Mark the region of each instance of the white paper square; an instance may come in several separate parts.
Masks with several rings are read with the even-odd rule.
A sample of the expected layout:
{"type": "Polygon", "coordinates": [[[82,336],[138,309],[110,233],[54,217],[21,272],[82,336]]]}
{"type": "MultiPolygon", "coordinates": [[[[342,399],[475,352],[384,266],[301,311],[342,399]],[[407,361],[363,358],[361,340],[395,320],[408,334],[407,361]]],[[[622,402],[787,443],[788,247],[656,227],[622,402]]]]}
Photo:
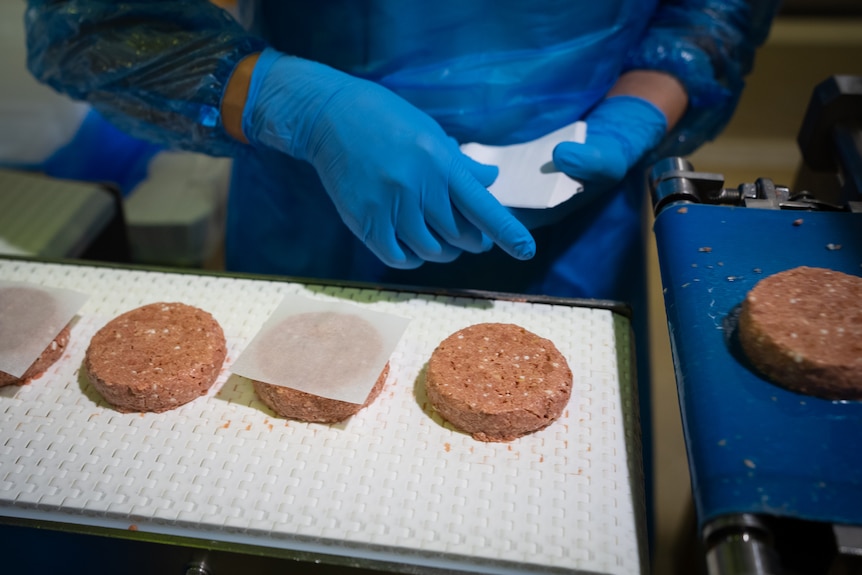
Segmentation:
{"type": "Polygon", "coordinates": [[[583,190],[583,185],[578,181],[557,170],[552,161],[553,150],[558,143],[565,141],[585,143],[587,126],[585,122],[578,121],[530,142],[505,146],[490,146],[473,143],[462,144],[461,151],[480,163],[498,166],[500,171],[496,180],[488,190],[505,206],[515,208],[531,208],[535,209],[552,208],[569,199],[583,190]]]}
{"type": "Polygon", "coordinates": [[[393,352],[409,322],[407,318],[371,310],[355,304],[287,295],[233,365],[232,372],[250,379],[287,387],[326,398],[357,404],[364,403],[393,352]]]}
{"type": "Polygon", "coordinates": [[[22,282],[0,281],[0,370],[15,377],[21,377],[83,306],[89,296],[75,291],[48,287],[22,282]]]}

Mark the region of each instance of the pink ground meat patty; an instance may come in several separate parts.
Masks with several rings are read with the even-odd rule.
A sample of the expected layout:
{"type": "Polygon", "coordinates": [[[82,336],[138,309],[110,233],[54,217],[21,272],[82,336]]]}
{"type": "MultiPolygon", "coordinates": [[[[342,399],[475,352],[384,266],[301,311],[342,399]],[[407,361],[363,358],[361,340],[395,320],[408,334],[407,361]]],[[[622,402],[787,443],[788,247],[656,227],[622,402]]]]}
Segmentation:
{"type": "Polygon", "coordinates": [[[92,386],[116,409],[123,412],[161,412],[176,408],[205,394],[217,379],[226,356],[226,341],[222,328],[212,315],[201,309],[181,303],[166,303],[160,302],[143,306],[116,317],[99,330],[92,339],[86,353],[85,369],[92,386]]]}
{"type": "Polygon", "coordinates": [[[284,418],[307,422],[330,423],[340,422],[355,414],[365,407],[371,404],[380,394],[384,386],[389,370],[389,364],[387,363],[374,385],[367,398],[363,404],[357,404],[326,398],[283,386],[269,384],[258,381],[252,381],[254,389],[263,402],[272,409],[275,413],[284,418]]]}
{"type": "Polygon", "coordinates": [[[10,374],[0,371],[0,387],[11,385],[23,385],[40,376],[62,356],[69,341],[70,333],[70,328],[67,324],[61,331],[20,378],[14,376],[10,374]]]}
{"type": "Polygon", "coordinates": [[[471,326],[454,333],[441,342],[432,354],[426,373],[426,392],[431,405],[451,424],[480,441],[509,441],[544,428],[560,417],[571,396],[573,376],[565,358],[552,342],[516,325],[499,323],[484,323],[471,326]]]}
{"type": "Polygon", "coordinates": [[[798,392],[833,399],[862,399],[862,278],[823,268],[799,267],[766,277],[751,289],[743,303],[738,326],[739,341],[745,354],[755,368],[775,383],[798,392]]]}

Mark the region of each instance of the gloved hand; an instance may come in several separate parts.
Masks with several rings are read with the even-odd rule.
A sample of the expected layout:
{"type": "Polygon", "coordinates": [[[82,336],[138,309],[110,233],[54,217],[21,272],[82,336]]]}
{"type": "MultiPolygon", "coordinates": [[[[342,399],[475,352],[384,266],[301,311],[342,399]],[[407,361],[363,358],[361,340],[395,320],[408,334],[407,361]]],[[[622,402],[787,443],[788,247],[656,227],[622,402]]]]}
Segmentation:
{"type": "Polygon", "coordinates": [[[463,250],[477,253],[491,248],[493,242],[517,259],[529,259],[535,254],[535,243],[529,232],[486,189],[498,175],[496,167],[478,164],[466,156],[433,119],[385,88],[314,62],[287,56],[269,48],[261,54],[253,72],[242,120],[243,133],[253,145],[264,145],[312,163],[344,222],[386,265],[399,268],[414,268],[426,261],[446,262],[455,259],[463,250]]]}
{"type": "Polygon", "coordinates": [[[651,103],[641,98],[629,96],[616,96],[603,100],[585,119],[587,126],[586,143],[561,142],[553,150],[553,160],[556,168],[584,185],[583,191],[559,205],[548,209],[532,209],[514,208],[510,210],[529,230],[558,223],[573,212],[582,208],[622,180],[643,155],[659,144],[666,131],[667,121],[664,114],[651,103]]]}
{"type": "Polygon", "coordinates": [[[584,193],[589,194],[608,189],[621,181],[629,170],[648,152],[659,144],[667,129],[667,120],[663,112],[647,100],[632,96],[614,96],[601,101],[585,119],[587,123],[587,135],[585,143],[563,142],[556,146],[553,153],[554,165],[561,171],[584,184],[584,193]]]}

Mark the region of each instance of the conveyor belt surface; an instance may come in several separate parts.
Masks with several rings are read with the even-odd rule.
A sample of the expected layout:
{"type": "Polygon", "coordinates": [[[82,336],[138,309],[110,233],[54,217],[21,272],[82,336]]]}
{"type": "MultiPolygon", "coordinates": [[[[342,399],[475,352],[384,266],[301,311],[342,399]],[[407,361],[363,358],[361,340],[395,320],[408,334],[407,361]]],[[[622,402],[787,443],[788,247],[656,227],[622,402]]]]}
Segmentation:
{"type": "Polygon", "coordinates": [[[716,517],[734,513],[753,513],[848,524],[862,524],[862,402],[830,401],[788,391],[756,375],[739,358],[733,333],[734,311],[757,281],[771,274],[802,265],[826,268],[862,276],[862,214],[846,212],[806,212],[690,204],[668,207],[657,216],[655,227],[675,368],[696,506],[701,525],[716,517]]]}
{"type": "Polygon", "coordinates": [[[260,550],[294,550],[303,554],[352,557],[356,564],[387,564],[417,573],[424,567],[478,573],[641,573],[645,568],[643,494],[628,318],[610,309],[555,303],[299,283],[279,279],[243,278],[0,259],[0,278],[78,290],[91,295],[74,324],[68,353],[44,375],[25,387],[0,389],[0,516],[45,521],[177,537],[254,546],[260,550]],[[230,365],[286,293],[316,298],[344,298],[360,305],[412,318],[392,358],[388,384],[376,402],[342,425],[306,424],[279,419],[258,400],[248,380],[230,373],[230,365]],[[436,344],[456,329],[484,321],[512,322],[553,340],[569,361],[574,373],[574,394],[561,419],[542,431],[509,443],[479,443],[443,422],[425,403],[423,369],[436,344]],[[111,409],[91,387],[80,368],[91,335],[115,315],[153,301],[181,301],[208,310],[222,323],[228,342],[227,366],[209,394],[173,411],[157,414],[123,414],[111,409]]]}

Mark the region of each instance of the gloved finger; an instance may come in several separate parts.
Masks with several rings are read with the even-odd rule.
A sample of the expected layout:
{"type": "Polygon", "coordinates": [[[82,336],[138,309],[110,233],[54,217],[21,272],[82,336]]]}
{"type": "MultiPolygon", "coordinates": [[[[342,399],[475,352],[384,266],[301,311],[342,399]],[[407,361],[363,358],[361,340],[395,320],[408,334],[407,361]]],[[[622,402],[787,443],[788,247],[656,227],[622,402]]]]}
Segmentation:
{"type": "Polygon", "coordinates": [[[454,154],[462,158],[466,163],[466,167],[483,186],[490,187],[496,180],[499,174],[499,167],[495,165],[483,164],[475,160],[461,151],[458,141],[449,135],[448,140],[454,154]]]}
{"type": "Polygon", "coordinates": [[[464,250],[473,253],[483,253],[492,249],[495,243],[485,234],[465,218],[458,209],[453,207],[452,212],[455,224],[459,234],[457,240],[450,240],[450,243],[454,243],[464,250]]]}
{"type": "MultiPolygon", "coordinates": [[[[473,253],[480,253],[487,251],[493,247],[493,242],[474,225],[467,220],[451,202],[448,182],[442,179],[439,188],[434,188],[435,193],[425,194],[426,198],[424,204],[425,217],[431,230],[437,234],[442,241],[465,251],[473,253]]],[[[467,171],[473,174],[472,169],[487,181],[492,182],[498,171],[496,166],[487,166],[474,161],[464,154],[453,144],[452,151],[456,158],[465,159],[467,171]]],[[[450,176],[445,169],[441,169],[444,175],[450,176]]]]}
{"type": "MultiPolygon", "coordinates": [[[[432,260],[428,260],[421,258],[412,251],[407,245],[400,241],[399,243],[403,252],[410,255],[412,260],[418,260],[421,264],[427,261],[431,261],[437,263],[448,263],[458,258],[463,252],[463,251],[448,245],[443,245],[443,250],[438,254],[437,259],[432,260]]],[[[413,267],[419,267],[418,265],[413,267]]]]}
{"type": "Polygon", "coordinates": [[[508,254],[520,260],[531,259],[535,254],[535,241],[527,229],[491,194],[472,175],[462,163],[455,161],[450,167],[449,190],[452,202],[465,218],[485,234],[508,254]]]}
{"type": "Polygon", "coordinates": [[[426,203],[426,212],[425,216],[432,231],[444,242],[465,251],[473,253],[480,253],[490,250],[493,246],[493,242],[478,228],[462,215],[452,203],[448,193],[436,201],[426,203]]]}
{"type": "Polygon", "coordinates": [[[624,177],[628,167],[621,148],[624,144],[607,137],[593,137],[590,143],[583,144],[572,142],[562,142],[556,146],[553,152],[553,163],[560,171],[577,180],[602,184],[610,184],[618,182],[624,177]]]}
{"type": "Polygon", "coordinates": [[[491,186],[495,181],[499,174],[499,170],[498,166],[485,164],[479,162],[462,153],[460,155],[464,162],[467,169],[478,181],[481,185],[487,188],[491,186]]]}
{"type": "MultiPolygon", "coordinates": [[[[478,229],[467,221],[456,207],[453,211],[458,229],[460,230],[463,238],[462,242],[464,249],[473,253],[483,253],[493,248],[494,243],[486,234],[479,232],[480,236],[477,242],[474,234],[478,229]]],[[[460,156],[465,161],[465,165],[470,173],[474,176],[481,185],[487,188],[491,186],[496,180],[499,175],[499,167],[494,165],[483,164],[471,158],[465,154],[461,153],[460,156]]]]}
{"type": "Polygon", "coordinates": [[[436,259],[430,260],[438,263],[448,263],[456,259],[465,251],[446,242],[440,238],[431,230],[432,233],[441,245],[443,249],[436,259]]]}
{"type": "Polygon", "coordinates": [[[397,240],[393,229],[389,226],[377,226],[369,225],[360,233],[356,234],[359,238],[384,264],[397,269],[412,269],[417,268],[423,264],[425,260],[397,240]]]}
{"type": "Polygon", "coordinates": [[[414,269],[419,267],[426,261],[400,246],[394,251],[391,247],[383,246],[378,246],[377,244],[366,242],[366,246],[385,264],[390,267],[398,269],[414,269]]]}
{"type": "Polygon", "coordinates": [[[435,246],[433,247],[426,243],[418,242],[414,238],[409,240],[402,240],[402,245],[411,250],[411,252],[424,261],[440,263],[447,263],[453,261],[465,251],[435,237],[435,246]]]}
{"type": "Polygon", "coordinates": [[[418,257],[425,261],[444,263],[452,261],[461,254],[462,250],[446,241],[429,228],[425,220],[425,216],[418,207],[405,206],[401,208],[402,212],[397,218],[397,227],[395,231],[398,240],[409,249],[418,257]]]}

